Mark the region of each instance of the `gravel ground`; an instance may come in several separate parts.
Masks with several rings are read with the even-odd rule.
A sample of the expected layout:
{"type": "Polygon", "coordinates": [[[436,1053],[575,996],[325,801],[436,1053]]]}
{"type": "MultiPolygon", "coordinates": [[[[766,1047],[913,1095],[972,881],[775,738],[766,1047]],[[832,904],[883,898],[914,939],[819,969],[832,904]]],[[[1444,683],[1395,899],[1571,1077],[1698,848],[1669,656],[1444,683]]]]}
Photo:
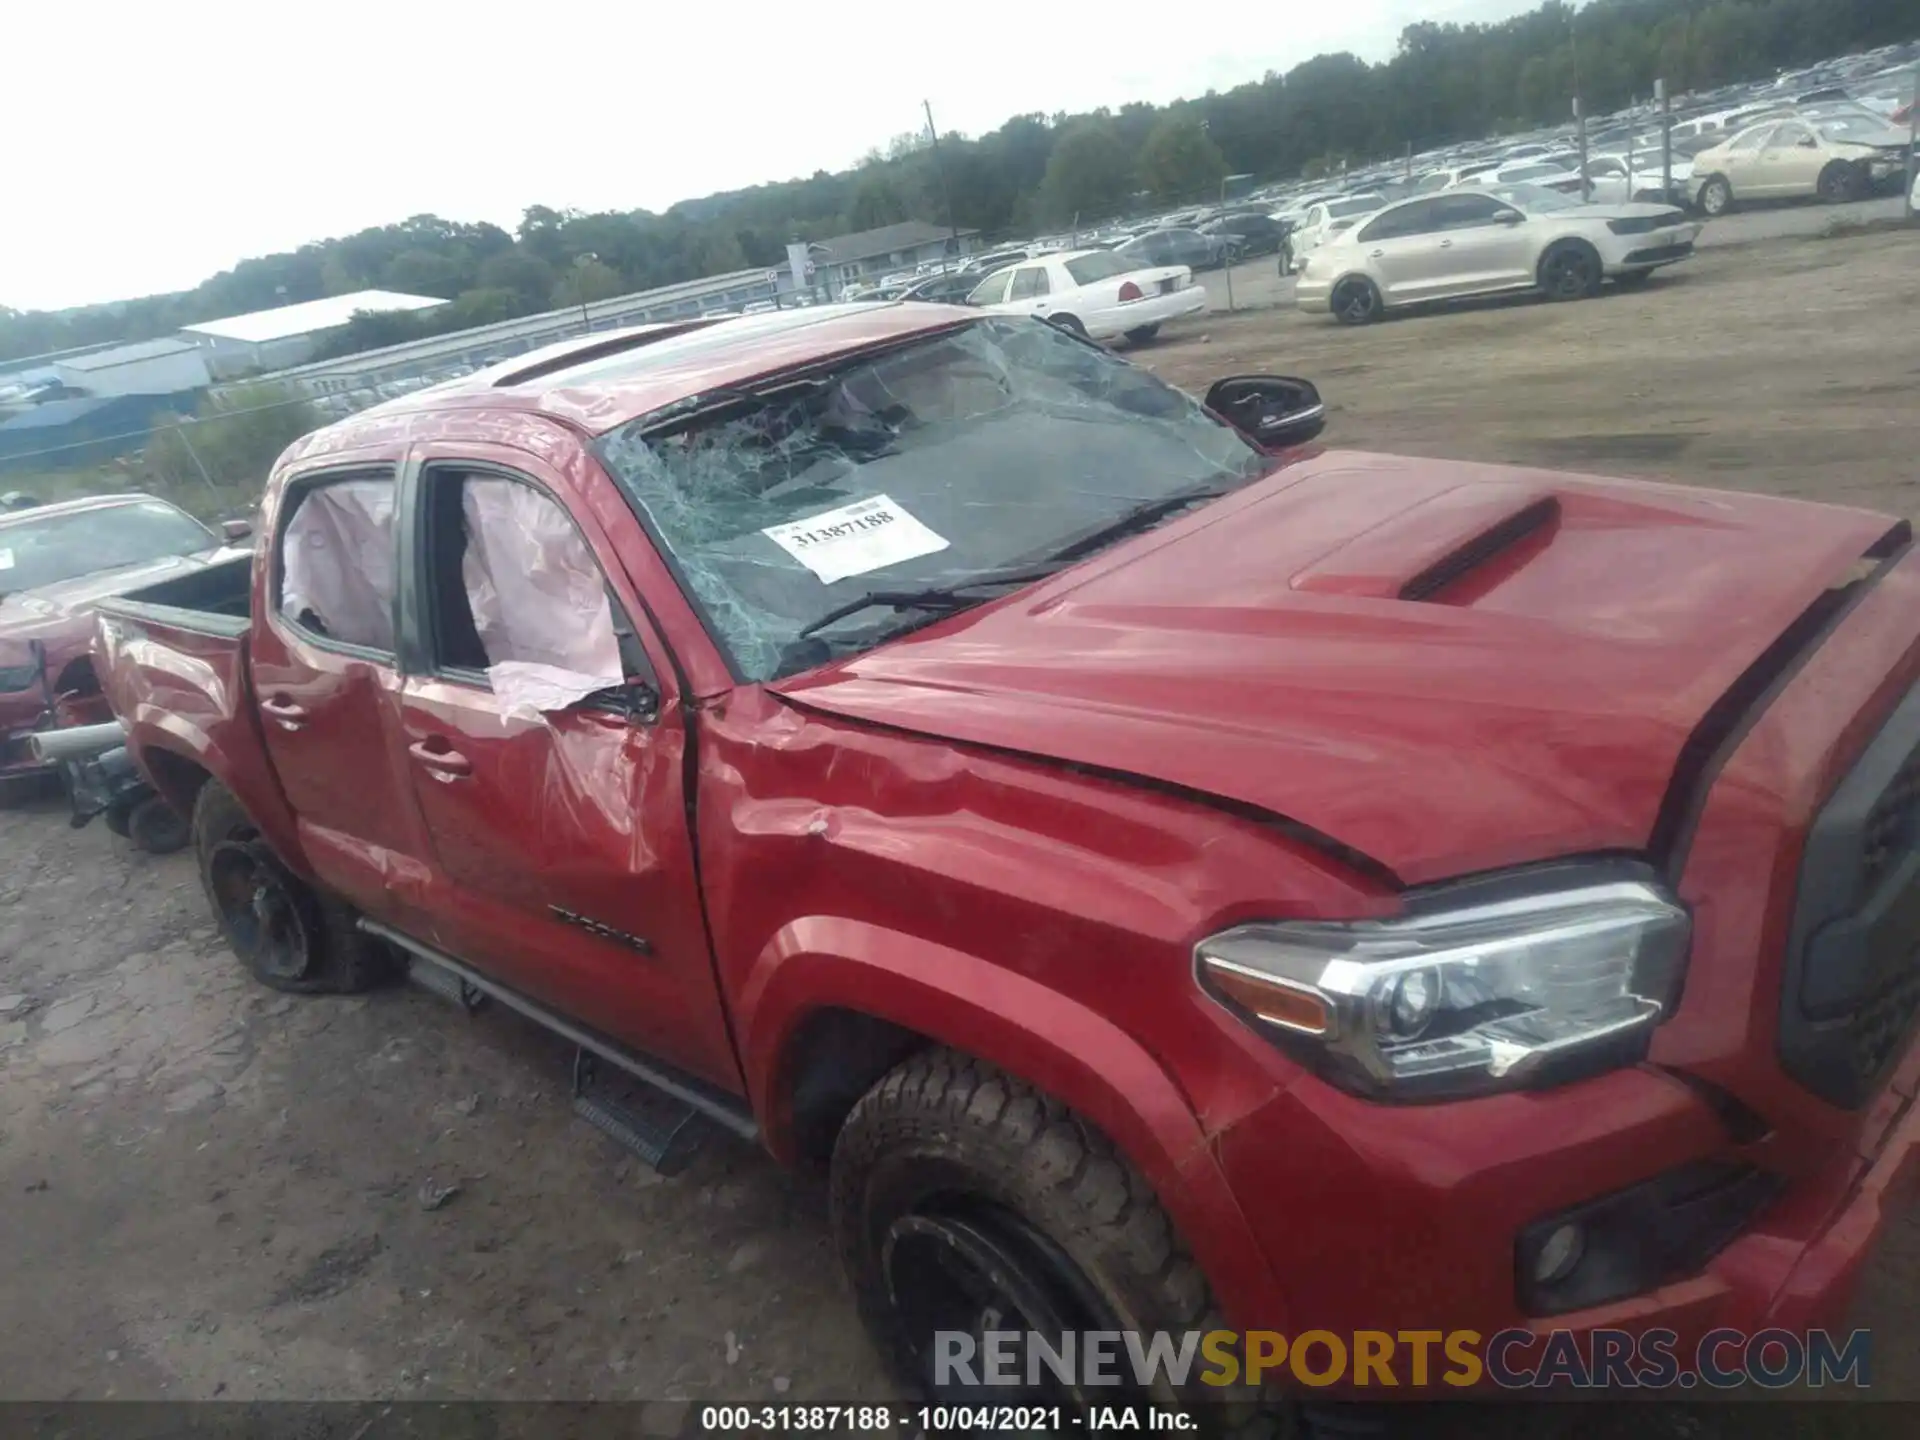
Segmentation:
{"type": "MultiPolygon", "coordinates": [[[[566,1051],[509,1015],[464,1015],[417,990],[298,1002],[251,986],[215,941],[188,858],[139,856],[98,826],[73,832],[55,802],[0,810],[0,1399],[836,1398],[887,1393],[832,1264],[819,1184],[782,1174],[756,1152],[715,1139],[680,1178],[663,1182],[567,1113],[566,1051]]],[[[1356,333],[1287,310],[1209,319],[1136,355],[1184,384],[1263,367],[1317,378],[1334,410],[1328,441],[1368,448],[1677,478],[1919,513],[1913,396],[1920,381],[1920,234],[1791,240],[1706,254],[1643,291],[1565,307],[1519,302],[1409,317],[1356,333]]],[[[1920,1225],[1899,1226],[1871,1278],[1859,1318],[1876,1329],[1876,1391],[1912,1390],[1920,1319],[1920,1225]]]]}

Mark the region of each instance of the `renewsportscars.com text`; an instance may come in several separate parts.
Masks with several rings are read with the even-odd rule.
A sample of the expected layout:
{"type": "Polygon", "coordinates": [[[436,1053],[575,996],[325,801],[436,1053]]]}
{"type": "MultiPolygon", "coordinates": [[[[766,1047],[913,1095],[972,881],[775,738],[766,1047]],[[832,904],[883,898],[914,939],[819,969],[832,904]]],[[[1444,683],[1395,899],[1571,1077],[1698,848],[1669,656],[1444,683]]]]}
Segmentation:
{"type": "Polygon", "coordinates": [[[1499,1331],[1487,1336],[1472,1330],[1434,1330],[1336,1331],[1074,1332],[1051,1336],[1027,1331],[937,1332],[934,1358],[936,1385],[1031,1386],[1048,1379],[1088,1386],[1266,1385],[1376,1389],[1446,1387],[1625,1389],[1870,1386],[1871,1336],[1869,1331],[1713,1330],[1687,1348],[1673,1330],[1499,1331]]]}

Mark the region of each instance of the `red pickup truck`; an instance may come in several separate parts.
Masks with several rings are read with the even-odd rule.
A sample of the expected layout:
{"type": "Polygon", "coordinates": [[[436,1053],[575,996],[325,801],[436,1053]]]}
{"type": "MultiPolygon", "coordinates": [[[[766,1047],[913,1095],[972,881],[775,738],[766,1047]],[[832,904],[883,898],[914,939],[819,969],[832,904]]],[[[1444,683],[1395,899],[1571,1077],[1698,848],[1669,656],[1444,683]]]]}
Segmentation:
{"type": "Polygon", "coordinates": [[[1913,1188],[1920,965],[1920,561],[1905,521],[1782,499],[1320,448],[1318,394],[1305,382],[1238,376],[1198,403],[1103,349],[1045,324],[902,303],[624,331],[529,356],[365,412],[294,444],[272,475],[251,570],[214,568],[104,605],[97,643],[106,692],[149,779],[193,820],[206,887],[235,951],[269,985],[353,989],[402,964],[464,1001],[492,997],[575,1041],[588,1111],[670,1164],[688,1121],[753,1136],[782,1161],[830,1166],[835,1235],[866,1323],[906,1372],[926,1378],[940,1330],[1534,1330],[1800,1328],[1839,1322],[1883,1221],[1913,1188]],[[666,1098],[650,1119],[594,1101],[623,1074],[666,1098]]]}

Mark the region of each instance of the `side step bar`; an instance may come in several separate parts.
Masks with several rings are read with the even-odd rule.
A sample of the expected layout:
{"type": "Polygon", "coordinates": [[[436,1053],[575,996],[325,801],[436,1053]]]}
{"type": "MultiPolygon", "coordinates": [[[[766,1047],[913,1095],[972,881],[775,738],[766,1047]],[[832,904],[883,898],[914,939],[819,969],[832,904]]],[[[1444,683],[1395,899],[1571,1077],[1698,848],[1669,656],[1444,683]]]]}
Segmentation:
{"type": "MultiPolygon", "coordinates": [[[[757,1123],[744,1103],[692,1077],[678,1074],[663,1064],[638,1055],[622,1045],[559,1016],[541,1004],[477,972],[463,962],[379,922],[361,916],[357,928],[403,950],[411,961],[423,960],[421,984],[441,994],[448,992],[426,977],[434,966],[461,984],[463,996],[470,992],[477,1000],[490,998],[572,1043],[590,1065],[584,1078],[577,1059],[575,1070],[576,1112],[626,1145],[631,1143],[588,1113],[577,1102],[583,1099],[600,1110],[611,1111],[637,1136],[649,1141],[661,1139],[658,1122],[644,1122],[627,1110],[584,1094],[583,1080],[591,1082],[593,1061],[602,1062],[642,1083],[751,1144],[760,1141],[757,1123]]],[[[672,1162],[676,1137],[684,1148],[693,1137],[679,1135],[684,1123],[668,1127],[658,1152],[672,1162]]],[[[630,1146],[645,1159],[647,1151],[640,1145],[630,1146]]]]}
{"type": "Polygon", "coordinates": [[[593,1093],[597,1067],[595,1054],[579,1048],[573,1067],[573,1113],[628,1149],[664,1177],[681,1172],[708,1132],[698,1112],[684,1102],[656,1093],[659,1104],[650,1108],[661,1112],[657,1119],[637,1112],[608,1097],[593,1093]]]}
{"type": "Polygon", "coordinates": [[[486,1002],[488,997],[454,972],[437,962],[416,954],[410,954],[407,958],[406,977],[414,984],[453,1003],[469,1014],[476,1013],[486,1002]]]}

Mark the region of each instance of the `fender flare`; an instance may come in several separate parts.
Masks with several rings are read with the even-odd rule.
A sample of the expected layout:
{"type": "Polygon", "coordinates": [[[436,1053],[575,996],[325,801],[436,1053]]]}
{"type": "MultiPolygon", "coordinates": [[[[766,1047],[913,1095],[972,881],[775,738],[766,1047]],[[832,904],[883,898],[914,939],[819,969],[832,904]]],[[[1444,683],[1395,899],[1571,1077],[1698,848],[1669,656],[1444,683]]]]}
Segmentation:
{"type": "Polygon", "coordinates": [[[1218,1165],[1211,1139],[1175,1081],[1142,1046],[1116,1024],[1061,993],[984,958],[873,925],[839,917],[813,916],[789,924],[774,935],[738,986],[734,1020],[749,1095],[767,1147],[786,1165],[796,1157],[787,1073],[801,1026],[821,1010],[841,1009],[887,1021],[1018,1075],[1098,1125],[1148,1180],[1203,1270],[1229,1319],[1239,1325],[1280,1326],[1282,1299],[1269,1264],[1218,1165]]]}

